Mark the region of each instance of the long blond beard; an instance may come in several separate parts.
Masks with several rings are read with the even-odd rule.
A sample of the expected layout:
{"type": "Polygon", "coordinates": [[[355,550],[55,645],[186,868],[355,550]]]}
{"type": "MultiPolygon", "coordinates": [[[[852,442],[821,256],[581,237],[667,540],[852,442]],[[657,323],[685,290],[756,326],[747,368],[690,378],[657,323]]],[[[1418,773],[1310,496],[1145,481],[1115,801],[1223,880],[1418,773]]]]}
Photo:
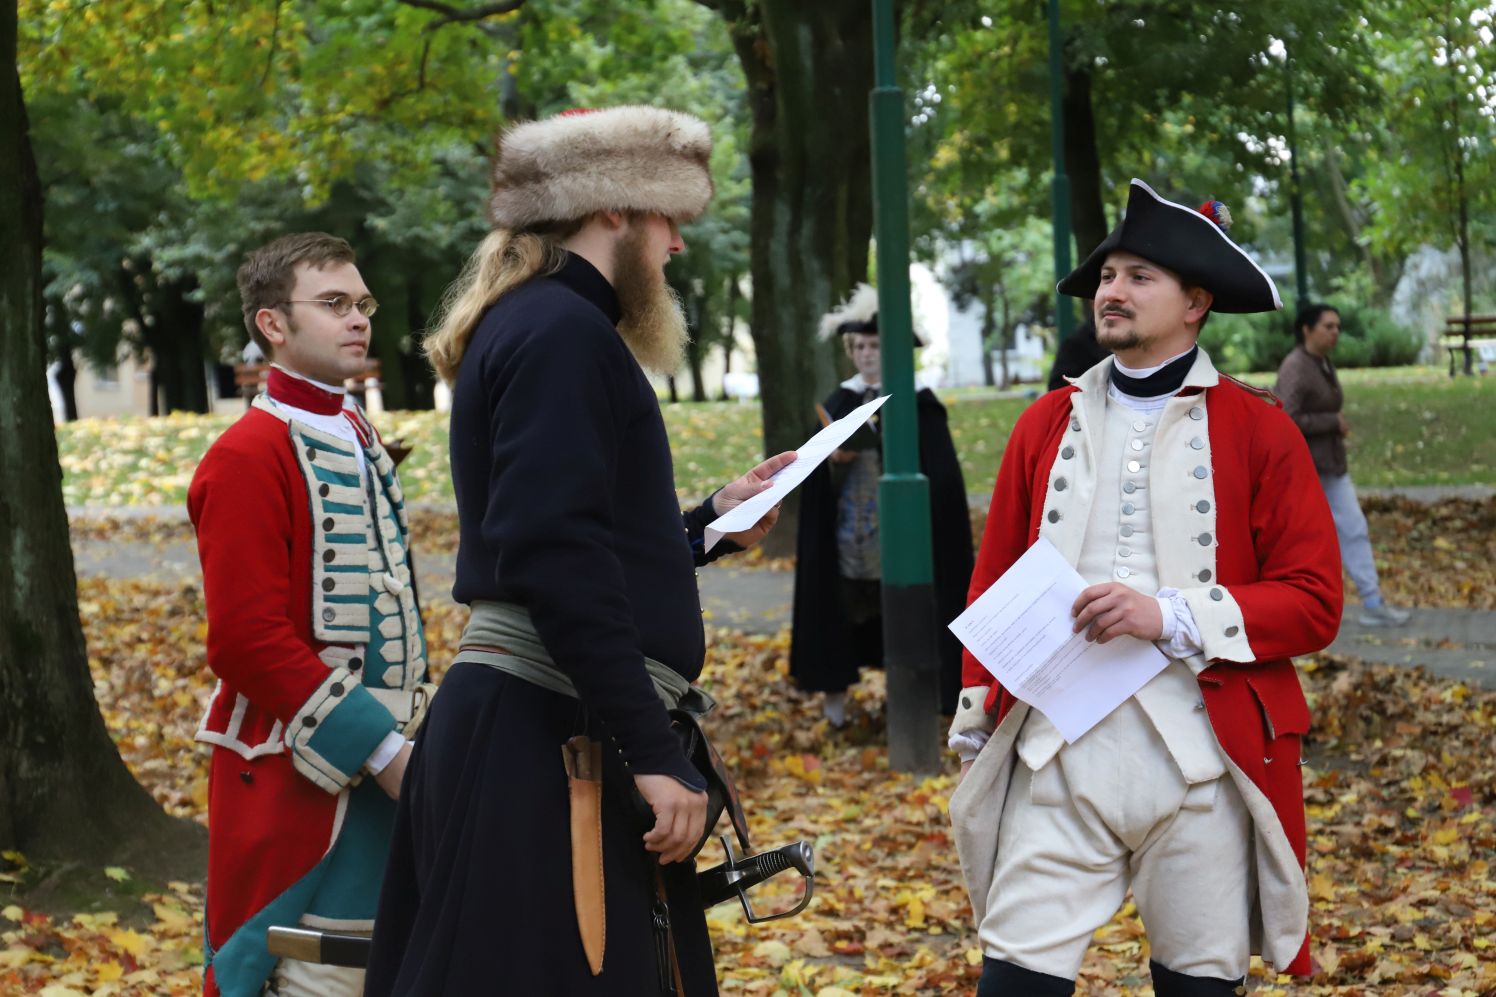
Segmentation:
{"type": "Polygon", "coordinates": [[[632,227],[617,245],[614,257],[614,285],[622,314],[618,327],[619,333],[642,368],[659,376],[672,377],[682,366],[690,336],[680,298],[664,279],[663,270],[645,257],[646,244],[642,228],[632,227]]]}

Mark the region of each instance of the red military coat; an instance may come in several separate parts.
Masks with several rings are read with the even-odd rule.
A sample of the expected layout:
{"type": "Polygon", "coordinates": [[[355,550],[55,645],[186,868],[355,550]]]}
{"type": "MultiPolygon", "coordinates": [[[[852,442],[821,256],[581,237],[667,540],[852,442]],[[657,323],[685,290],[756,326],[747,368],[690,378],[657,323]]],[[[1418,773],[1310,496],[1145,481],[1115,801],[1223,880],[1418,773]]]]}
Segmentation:
{"type": "MultiPolygon", "coordinates": [[[[1165,460],[1156,462],[1152,484],[1160,584],[1180,589],[1195,616],[1210,664],[1197,675],[1211,725],[1251,809],[1254,801],[1259,849],[1281,844],[1276,879],[1288,893],[1302,892],[1306,829],[1300,775],[1300,739],[1309,729],[1310,715],[1290,657],[1323,649],[1337,633],[1343,601],[1338,543],[1326,500],[1301,433],[1280,407],[1252,389],[1218,375],[1202,352],[1172,408],[1177,426],[1160,423],[1159,450],[1165,453],[1167,432],[1187,447],[1190,432],[1208,432],[1208,449],[1183,452],[1178,474],[1161,481],[1165,460]],[[1299,872],[1290,871],[1289,846],[1299,872]]],[[[1022,415],[1009,440],[995,488],[968,599],[976,599],[1038,539],[1061,522],[1085,523],[1088,502],[1063,484],[1054,489],[1093,425],[1099,429],[1110,365],[1104,362],[1071,385],[1044,395],[1022,415]]],[[[998,726],[986,750],[1010,751],[1017,731],[1001,724],[1018,702],[967,652],[963,662],[963,707],[952,730],[998,726]]],[[[992,817],[977,801],[952,799],[959,845],[963,821],[974,828],[992,817]]],[[[1265,896],[1259,913],[1272,925],[1307,923],[1307,899],[1280,917],[1273,897],[1265,896]]],[[[1308,972],[1307,940],[1293,956],[1279,933],[1275,962],[1289,972],[1308,972]]],[[[982,872],[964,850],[962,859],[979,913],[982,872]]]]}
{"type": "MultiPolygon", "coordinates": [[[[369,507],[350,444],[288,420],[262,399],[214,443],[198,467],[187,497],[203,567],[208,663],[219,680],[197,739],[213,745],[209,795],[210,834],[206,924],[209,963],[205,981],[207,995],[257,995],[274,961],[264,947],[267,924],[293,924],[338,879],[330,859],[334,844],[354,834],[354,846],[376,848],[383,814],[367,819],[370,806],[394,808],[371,783],[354,788],[363,762],[403,720],[425,674],[424,641],[410,580],[404,512],[391,461],[368,425],[367,460],[389,497],[383,508],[400,521],[385,541],[390,573],[370,572],[369,507]],[[375,656],[370,626],[372,580],[402,633],[379,646],[392,650],[375,656]]],[[[335,898],[371,923],[381,868],[370,868],[358,903],[335,898]]]]}

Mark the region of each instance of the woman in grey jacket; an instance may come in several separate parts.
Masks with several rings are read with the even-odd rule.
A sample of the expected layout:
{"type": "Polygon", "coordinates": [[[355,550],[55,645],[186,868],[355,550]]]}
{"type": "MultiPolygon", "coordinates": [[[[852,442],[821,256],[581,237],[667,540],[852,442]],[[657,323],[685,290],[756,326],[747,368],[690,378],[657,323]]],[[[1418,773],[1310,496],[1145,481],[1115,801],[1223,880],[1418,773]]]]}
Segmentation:
{"type": "Polygon", "coordinates": [[[1366,518],[1361,509],[1348,471],[1344,439],[1351,431],[1342,411],[1344,397],[1334,365],[1328,357],[1339,339],[1341,319],[1337,310],[1326,304],[1307,304],[1300,309],[1295,322],[1296,347],[1281,363],[1275,390],[1289,414],[1305,436],[1335,521],[1344,566],[1357,588],[1363,605],[1358,621],[1365,626],[1399,626],[1409,621],[1409,611],[1388,605],[1381,596],[1366,518]]]}

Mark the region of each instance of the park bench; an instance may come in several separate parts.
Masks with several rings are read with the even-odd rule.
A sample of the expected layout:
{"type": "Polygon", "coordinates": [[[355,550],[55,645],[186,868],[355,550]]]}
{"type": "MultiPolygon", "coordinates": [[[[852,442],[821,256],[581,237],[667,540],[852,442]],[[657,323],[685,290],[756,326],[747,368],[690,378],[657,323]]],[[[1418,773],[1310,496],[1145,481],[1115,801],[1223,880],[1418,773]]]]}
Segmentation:
{"type": "MultiPolygon", "coordinates": [[[[265,363],[242,363],[234,365],[234,381],[241,397],[245,399],[247,408],[252,402],[254,397],[261,391],[270,371],[270,365],[265,363]]],[[[368,359],[363,373],[345,382],[345,387],[368,408],[367,392],[372,389],[377,392],[380,388],[380,360],[368,359]]]]}
{"type": "Polygon", "coordinates": [[[1464,374],[1474,374],[1474,358],[1478,355],[1483,370],[1496,362],[1496,315],[1480,316],[1453,316],[1446,319],[1446,332],[1439,344],[1447,350],[1449,362],[1449,373],[1452,378],[1456,373],[1456,352],[1464,352],[1464,374]]]}

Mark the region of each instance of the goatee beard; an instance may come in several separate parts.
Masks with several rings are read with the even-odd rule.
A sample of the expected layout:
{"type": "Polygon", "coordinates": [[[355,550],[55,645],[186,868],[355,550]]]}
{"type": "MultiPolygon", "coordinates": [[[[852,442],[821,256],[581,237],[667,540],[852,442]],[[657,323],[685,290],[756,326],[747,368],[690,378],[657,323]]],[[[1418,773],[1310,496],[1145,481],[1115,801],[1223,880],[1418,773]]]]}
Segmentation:
{"type": "Polygon", "coordinates": [[[674,376],[682,366],[689,337],[689,330],[679,297],[665,280],[662,268],[652,264],[646,257],[647,246],[642,228],[632,227],[617,245],[614,257],[614,286],[622,314],[618,326],[619,333],[642,368],[648,372],[664,377],[674,376]]]}

